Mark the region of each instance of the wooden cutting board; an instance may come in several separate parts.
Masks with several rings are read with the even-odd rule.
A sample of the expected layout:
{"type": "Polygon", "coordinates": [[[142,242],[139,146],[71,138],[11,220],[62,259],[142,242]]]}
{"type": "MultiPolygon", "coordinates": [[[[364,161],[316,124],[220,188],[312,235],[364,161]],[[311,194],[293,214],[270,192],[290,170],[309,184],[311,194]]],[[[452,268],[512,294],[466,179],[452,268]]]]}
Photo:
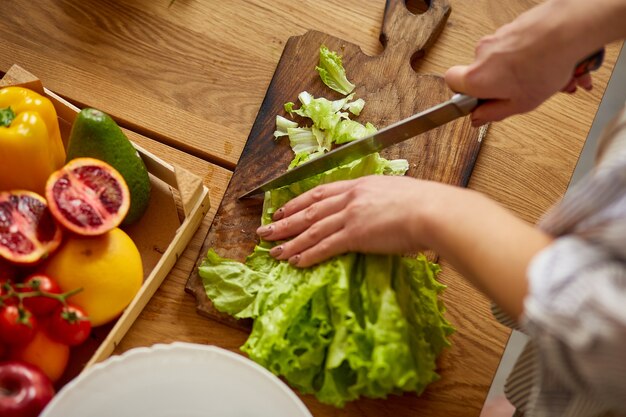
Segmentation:
{"type": "MultiPolygon", "coordinates": [[[[219,255],[242,261],[251,253],[258,240],[254,230],[259,226],[263,199],[261,196],[239,201],[237,197],[261,183],[284,171],[293,157],[288,139],[273,141],[276,114],[287,116],[282,106],[288,101],[297,102],[299,92],[307,91],[314,95],[334,99],[342,97],[322,83],[315,68],[318,63],[320,46],[324,45],[340,54],[349,80],[356,85],[356,98],[363,98],[366,103],[364,110],[356,120],[362,123],[369,122],[381,128],[449,99],[452,95],[441,76],[417,73],[414,69],[443,29],[451,10],[447,0],[431,0],[428,7],[422,0],[387,0],[382,30],[380,38],[385,50],[378,56],[366,56],[358,46],[317,31],[310,31],[301,36],[291,37],[287,42],[241,156],[207,236],[197,262],[198,267],[209,248],[215,249],[219,255]]],[[[381,154],[388,159],[404,158],[409,161],[410,168],[407,175],[466,187],[473,168],[485,130],[471,127],[470,120],[466,117],[386,149],[381,154]]],[[[187,282],[186,291],[196,296],[198,313],[233,326],[248,329],[250,322],[236,320],[215,310],[206,295],[196,267],[187,282]]]]}

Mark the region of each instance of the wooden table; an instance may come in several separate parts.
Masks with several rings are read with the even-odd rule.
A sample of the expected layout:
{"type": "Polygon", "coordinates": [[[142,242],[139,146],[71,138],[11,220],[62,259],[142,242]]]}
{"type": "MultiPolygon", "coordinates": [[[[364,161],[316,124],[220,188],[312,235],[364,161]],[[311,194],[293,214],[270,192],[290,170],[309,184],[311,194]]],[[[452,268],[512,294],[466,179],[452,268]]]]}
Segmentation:
{"type": "MultiPolygon", "coordinates": [[[[184,341],[217,345],[237,352],[247,335],[196,315],[194,299],[182,291],[239,156],[287,39],[313,28],[360,45],[366,54],[376,54],[383,50],[378,40],[385,2],[381,0],[310,1],[276,0],[74,0],[34,1],[4,0],[0,34],[0,70],[5,71],[15,62],[41,78],[45,86],[81,106],[86,104],[112,114],[120,124],[136,132],[131,138],[160,157],[198,174],[211,189],[212,209],[171,273],[116,350],[117,354],[137,346],[147,346],[160,342],[184,341]]],[[[590,93],[579,93],[574,96],[558,95],[530,114],[517,116],[491,126],[470,182],[470,187],[486,194],[532,223],[564,193],[617,57],[619,44],[609,45],[604,67],[594,75],[596,88],[590,93]]],[[[441,279],[449,287],[444,295],[449,317],[458,330],[440,361],[442,379],[430,387],[418,401],[409,395],[392,401],[360,400],[341,410],[323,405],[310,396],[302,396],[314,416],[444,415],[449,416],[478,416],[510,331],[496,323],[489,313],[488,301],[468,283],[443,259],[441,279]]],[[[471,62],[476,41],[540,1],[450,0],[452,13],[441,36],[418,71],[441,74],[451,65],[471,62]]]]}

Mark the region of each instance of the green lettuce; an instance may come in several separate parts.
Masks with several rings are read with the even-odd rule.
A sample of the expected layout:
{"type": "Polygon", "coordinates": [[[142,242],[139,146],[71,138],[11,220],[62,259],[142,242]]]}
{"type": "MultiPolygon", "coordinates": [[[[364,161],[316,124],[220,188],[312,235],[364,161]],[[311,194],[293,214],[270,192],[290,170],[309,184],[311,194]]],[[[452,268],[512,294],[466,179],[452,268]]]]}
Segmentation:
{"type": "MultiPolygon", "coordinates": [[[[429,383],[437,380],[436,359],[444,347],[449,346],[448,337],[454,330],[443,315],[445,309],[438,296],[445,287],[435,280],[440,268],[421,255],[414,257],[371,255],[352,253],[336,257],[314,267],[303,269],[294,267],[285,261],[277,261],[268,254],[274,243],[261,241],[252,254],[242,263],[222,258],[211,250],[199,268],[199,273],[209,297],[217,309],[238,318],[254,318],[253,330],[242,348],[252,359],[286,380],[301,392],[314,394],[321,402],[340,406],[361,396],[383,398],[390,394],[411,391],[421,393],[429,383]]],[[[262,223],[268,225],[274,212],[292,198],[320,184],[375,174],[403,175],[408,168],[407,160],[388,161],[375,153],[351,163],[265,194],[262,223]]]]}
{"type": "Polygon", "coordinates": [[[296,115],[305,118],[309,118],[312,122],[311,127],[298,127],[297,123],[279,115],[276,116],[276,130],[273,137],[277,138],[288,136],[294,154],[294,158],[289,167],[289,169],[318,156],[330,150],[333,144],[342,144],[359,139],[374,133],[378,130],[369,122],[365,125],[350,119],[348,113],[342,110],[347,110],[351,113],[357,115],[362,111],[365,102],[361,99],[352,101],[353,93],[342,99],[332,101],[322,97],[316,98],[304,90],[298,97],[301,104],[300,108],[294,109],[295,103],[285,103],[285,108],[291,116],[296,115]]]}
{"type": "Polygon", "coordinates": [[[283,116],[277,115],[276,118],[276,129],[274,133],[274,137],[277,138],[288,135],[288,128],[298,128],[298,123],[289,120],[283,116]]]}
{"type": "Polygon", "coordinates": [[[309,93],[305,91],[299,94],[299,99],[301,103],[301,107],[293,112],[301,116],[310,118],[315,126],[323,130],[332,130],[339,121],[343,118],[347,118],[349,116],[345,113],[341,111],[346,99],[331,101],[323,97],[315,98],[309,93]]]}
{"type": "Polygon", "coordinates": [[[326,46],[322,45],[320,48],[319,57],[319,64],[316,68],[323,82],[330,88],[342,94],[346,95],[353,91],[355,87],[347,78],[345,70],[343,66],[341,57],[335,52],[329,50],[326,46]]]}
{"type": "Polygon", "coordinates": [[[365,137],[376,132],[377,130],[369,121],[365,126],[355,121],[347,119],[349,120],[343,120],[335,126],[333,133],[334,143],[341,144],[365,137]]]}
{"type": "Polygon", "coordinates": [[[323,45],[320,48],[320,63],[316,68],[323,82],[331,88],[347,96],[337,100],[329,100],[323,97],[316,98],[305,90],[298,95],[300,107],[295,109],[296,104],[292,102],[284,103],[284,109],[292,118],[297,116],[311,120],[311,126],[300,126],[295,122],[279,115],[276,116],[276,129],[273,136],[277,139],[284,136],[289,136],[291,146],[295,156],[287,169],[293,168],[307,161],[320,156],[331,149],[333,144],[342,144],[362,138],[376,132],[376,128],[369,122],[365,125],[350,119],[350,114],[360,116],[366,102],[362,98],[354,100],[354,93],[349,93],[354,89],[354,85],[347,80],[340,56],[323,45]],[[314,146],[317,139],[318,147],[314,146]],[[315,135],[314,139],[311,134],[315,135]]]}
{"type": "Polygon", "coordinates": [[[346,102],[342,108],[342,109],[347,110],[348,110],[353,114],[357,116],[359,116],[364,107],[365,103],[365,101],[361,98],[358,99],[351,102],[346,102]]]}

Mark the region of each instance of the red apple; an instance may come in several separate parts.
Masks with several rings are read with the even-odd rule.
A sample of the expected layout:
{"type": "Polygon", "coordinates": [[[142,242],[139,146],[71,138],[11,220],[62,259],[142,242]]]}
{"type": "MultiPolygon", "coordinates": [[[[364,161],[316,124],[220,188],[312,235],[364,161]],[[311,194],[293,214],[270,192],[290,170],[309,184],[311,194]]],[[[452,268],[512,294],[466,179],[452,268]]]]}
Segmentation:
{"type": "Polygon", "coordinates": [[[46,375],[36,367],[27,363],[18,361],[7,361],[5,362],[0,362],[0,416],[7,417],[35,417],[39,414],[54,395],[54,389],[52,384],[46,375]]]}

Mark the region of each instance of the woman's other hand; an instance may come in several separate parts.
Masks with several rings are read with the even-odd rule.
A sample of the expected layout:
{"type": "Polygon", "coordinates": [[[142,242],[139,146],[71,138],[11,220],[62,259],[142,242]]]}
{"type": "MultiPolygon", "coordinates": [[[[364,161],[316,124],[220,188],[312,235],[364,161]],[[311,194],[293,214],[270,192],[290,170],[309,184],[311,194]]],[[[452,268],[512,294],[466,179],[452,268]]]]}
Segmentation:
{"type": "Polygon", "coordinates": [[[429,198],[441,188],[447,189],[452,187],[406,177],[386,176],[368,176],[356,180],[342,181],[320,186],[292,200],[274,214],[274,223],[259,228],[257,232],[263,239],[273,241],[294,238],[273,248],[270,254],[281,260],[289,259],[291,263],[304,267],[320,262],[333,256],[347,252],[380,253],[408,253],[428,247],[427,233],[424,229],[423,216],[429,209],[429,198]]]}

